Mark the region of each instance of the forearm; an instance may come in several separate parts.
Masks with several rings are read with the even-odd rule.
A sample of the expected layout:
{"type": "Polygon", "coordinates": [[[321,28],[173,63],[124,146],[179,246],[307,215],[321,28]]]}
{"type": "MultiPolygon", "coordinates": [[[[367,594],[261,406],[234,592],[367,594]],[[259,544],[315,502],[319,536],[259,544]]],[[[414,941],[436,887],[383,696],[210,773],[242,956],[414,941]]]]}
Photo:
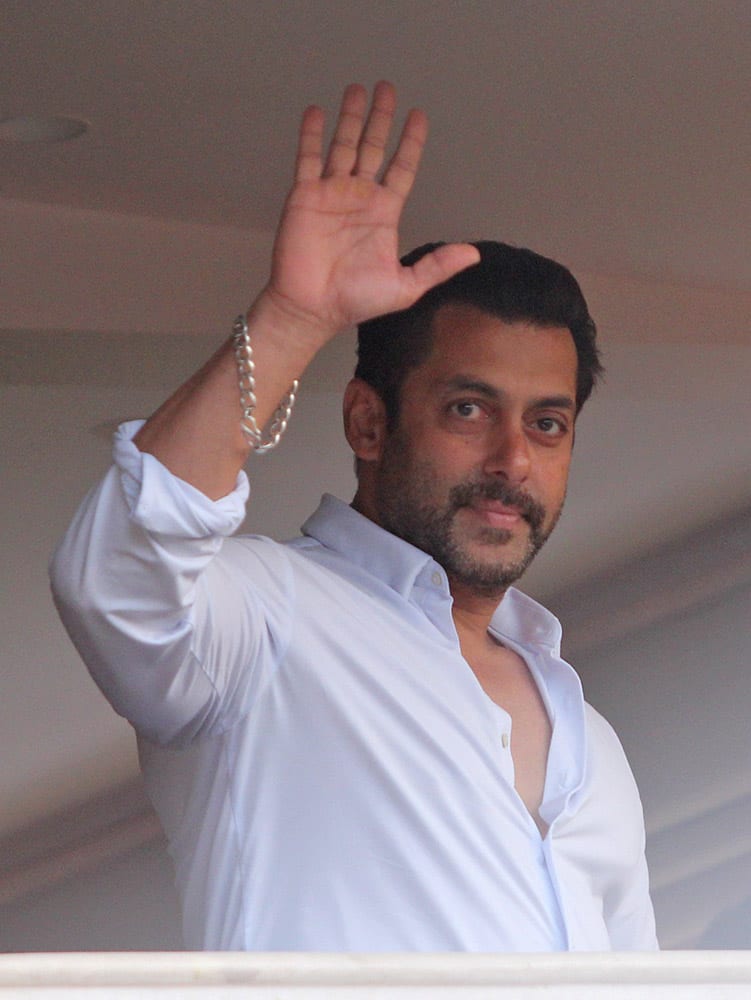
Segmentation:
{"type": "MultiPolygon", "coordinates": [[[[241,428],[241,407],[238,371],[232,342],[229,337],[211,359],[153,414],[136,436],[135,443],[141,451],[152,454],[175,475],[194,486],[211,499],[220,499],[234,488],[238,472],[247,460],[251,448],[241,428]]],[[[263,292],[247,315],[256,371],[256,421],[261,428],[271,417],[294,379],[300,376],[320,348],[333,333],[315,327],[303,317],[279,306],[268,292],[263,292]]]]}

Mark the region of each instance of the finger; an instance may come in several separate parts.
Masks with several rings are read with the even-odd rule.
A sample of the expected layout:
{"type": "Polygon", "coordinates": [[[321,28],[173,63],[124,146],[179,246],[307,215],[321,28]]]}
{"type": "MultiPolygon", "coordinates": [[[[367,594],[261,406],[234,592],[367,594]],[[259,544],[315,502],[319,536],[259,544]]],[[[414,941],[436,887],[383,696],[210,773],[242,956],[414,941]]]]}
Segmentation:
{"type": "Polygon", "coordinates": [[[388,138],[396,107],[396,95],[393,86],[385,81],[381,81],[375,86],[371,107],[359,144],[354,172],[367,179],[373,179],[381,167],[388,138]]]}
{"type": "Polygon", "coordinates": [[[336,126],[329,148],[327,159],[323,172],[324,177],[335,175],[346,175],[350,174],[356,162],[358,146],[362,132],[364,115],[367,107],[367,91],[361,85],[353,84],[347,87],[344,93],[336,126]]]}
{"type": "Polygon", "coordinates": [[[427,137],[428,127],[427,118],[423,112],[418,109],[413,109],[408,116],[401,134],[397,148],[384,174],[382,184],[405,199],[412,188],[427,137]]]}
{"type": "Polygon", "coordinates": [[[411,268],[405,269],[411,272],[412,290],[416,300],[431,288],[449,279],[459,272],[479,262],[480,256],[478,249],[470,244],[447,244],[440,247],[421,258],[411,268]]]}
{"type": "Polygon", "coordinates": [[[324,112],[316,106],[310,106],[304,112],[300,127],[295,167],[295,181],[304,181],[318,179],[321,175],[321,159],[324,124],[324,112]]]}

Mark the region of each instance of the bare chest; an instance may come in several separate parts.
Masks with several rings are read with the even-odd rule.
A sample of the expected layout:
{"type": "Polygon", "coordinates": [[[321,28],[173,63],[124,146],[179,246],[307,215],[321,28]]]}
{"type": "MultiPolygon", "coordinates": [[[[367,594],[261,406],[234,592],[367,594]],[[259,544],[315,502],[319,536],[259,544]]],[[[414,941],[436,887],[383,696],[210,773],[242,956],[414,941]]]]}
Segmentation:
{"type": "Polygon", "coordinates": [[[513,651],[496,643],[489,637],[486,643],[460,635],[462,652],[487,696],[509,714],[512,720],[511,747],[517,792],[544,835],[546,827],[538,814],[543,795],[552,728],[548,714],[536,684],[523,658],[513,651]]]}

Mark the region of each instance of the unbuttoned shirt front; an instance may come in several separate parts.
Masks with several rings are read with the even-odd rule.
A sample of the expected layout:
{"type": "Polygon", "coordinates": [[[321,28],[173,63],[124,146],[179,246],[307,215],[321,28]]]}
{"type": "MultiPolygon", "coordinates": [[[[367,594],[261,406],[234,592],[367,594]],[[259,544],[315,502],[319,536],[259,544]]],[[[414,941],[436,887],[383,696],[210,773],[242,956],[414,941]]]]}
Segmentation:
{"type": "Polygon", "coordinates": [[[512,719],[486,695],[460,650],[446,573],[429,555],[385,531],[340,501],[326,496],[298,539],[283,545],[262,537],[230,537],[242,521],[248,487],[243,473],[232,495],[213,503],[131,444],[137,424],[129,424],[116,437],[114,468],[85,502],[52,561],[52,582],[61,616],[99,686],[137,731],[146,783],[167,834],[183,908],[186,945],[191,948],[259,950],[517,952],[656,948],[644,852],[644,829],[638,793],[618,740],[609,725],[584,701],[578,676],[559,656],[560,626],[551,614],[514,588],[507,592],[492,619],[492,635],[525,659],[553,723],[541,815],[550,828],[543,838],[514,787],[512,719]]]}

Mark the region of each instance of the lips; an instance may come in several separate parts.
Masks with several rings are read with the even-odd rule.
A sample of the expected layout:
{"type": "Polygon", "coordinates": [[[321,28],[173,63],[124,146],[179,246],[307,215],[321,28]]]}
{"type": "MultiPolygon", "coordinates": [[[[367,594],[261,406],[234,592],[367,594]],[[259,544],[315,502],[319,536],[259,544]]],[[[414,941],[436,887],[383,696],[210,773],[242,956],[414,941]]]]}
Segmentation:
{"type": "Polygon", "coordinates": [[[492,527],[509,529],[518,525],[524,518],[524,514],[517,508],[498,501],[488,500],[480,500],[470,505],[471,509],[492,527]]]}
{"type": "Polygon", "coordinates": [[[522,517],[524,513],[517,507],[498,501],[486,499],[480,500],[472,505],[478,510],[499,515],[522,517]]]}
{"type": "Polygon", "coordinates": [[[534,531],[539,530],[545,521],[545,508],[522,489],[501,481],[488,482],[460,484],[451,491],[451,498],[455,510],[464,507],[470,508],[487,523],[500,528],[510,528],[518,525],[521,519],[526,521],[534,531]]]}

